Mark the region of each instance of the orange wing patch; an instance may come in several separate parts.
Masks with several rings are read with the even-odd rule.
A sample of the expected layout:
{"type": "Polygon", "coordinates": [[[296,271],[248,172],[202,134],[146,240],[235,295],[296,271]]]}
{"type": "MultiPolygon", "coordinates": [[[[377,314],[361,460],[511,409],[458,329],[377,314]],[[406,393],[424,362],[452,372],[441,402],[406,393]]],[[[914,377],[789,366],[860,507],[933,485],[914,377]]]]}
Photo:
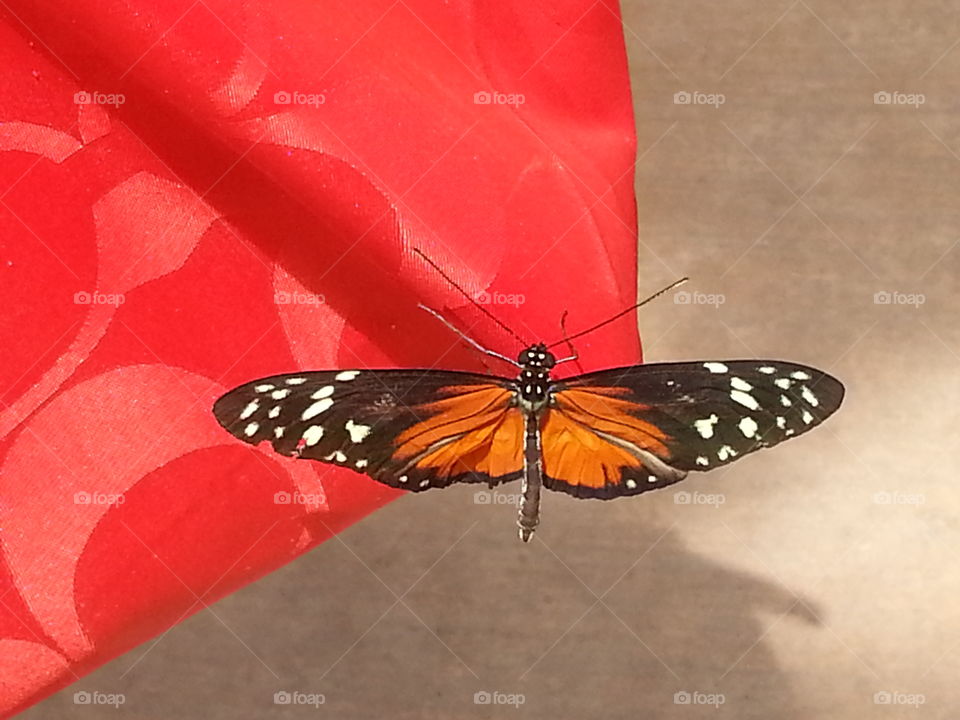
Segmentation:
{"type": "Polygon", "coordinates": [[[637,417],[634,413],[649,407],[614,397],[622,389],[612,388],[582,389],[567,389],[554,394],[556,408],[570,418],[599,432],[617,437],[665,459],[671,456],[665,441],[672,439],[658,427],[637,417]]]}
{"type": "Polygon", "coordinates": [[[469,472],[484,473],[493,478],[522,471],[524,430],[523,416],[517,408],[510,405],[513,392],[497,385],[450,387],[451,396],[438,401],[412,408],[419,415],[428,415],[427,419],[410,427],[398,436],[395,457],[404,460],[413,460],[416,467],[434,469],[438,474],[450,477],[469,472]]]}
{"type": "Polygon", "coordinates": [[[680,478],[656,458],[669,459],[670,453],[667,443],[671,438],[658,427],[637,417],[635,413],[647,407],[618,398],[626,389],[611,387],[586,389],[575,388],[563,390],[553,394],[554,404],[546,413],[541,427],[544,469],[545,475],[563,486],[558,488],[575,495],[597,497],[614,497],[621,494],[632,494],[673,482],[680,478]],[[648,457],[648,461],[657,464],[660,470],[644,466],[643,452],[656,457],[648,457]],[[640,449],[632,451],[626,445],[640,449]]]}
{"type": "Polygon", "coordinates": [[[544,469],[545,475],[570,485],[598,489],[611,485],[619,485],[621,481],[621,470],[624,466],[639,469],[643,463],[627,451],[601,438],[584,425],[555,410],[549,410],[541,427],[544,469]]]}
{"type": "Polygon", "coordinates": [[[518,409],[510,408],[496,421],[473,430],[433,450],[415,463],[418,468],[434,468],[440,475],[453,476],[468,472],[484,473],[493,478],[515,473],[522,470],[524,428],[523,417],[518,409]]]}

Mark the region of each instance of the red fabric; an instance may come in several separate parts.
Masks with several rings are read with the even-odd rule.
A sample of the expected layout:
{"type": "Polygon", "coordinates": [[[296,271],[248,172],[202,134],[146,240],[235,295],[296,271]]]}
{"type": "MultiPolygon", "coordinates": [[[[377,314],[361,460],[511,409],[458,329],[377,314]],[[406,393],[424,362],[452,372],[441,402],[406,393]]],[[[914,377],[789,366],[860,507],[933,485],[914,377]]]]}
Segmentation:
{"type": "MultiPolygon", "coordinates": [[[[508,1],[491,3],[373,0],[368,2],[71,0],[4,0],[0,18],[0,514],[0,710],[7,714],[38,700],[209,603],[299,555],[399,494],[350,471],[289,460],[243,446],[218,427],[209,409],[220,392],[257,376],[303,368],[424,367],[481,370],[477,356],[415,304],[436,307],[487,346],[514,355],[518,344],[471,306],[410,251],[419,246],[525,338],[555,340],[565,307],[571,332],[611,315],[635,299],[634,135],[621,25],[615,0],[508,1]],[[513,104],[482,103],[491,91],[512,95],[513,104]],[[275,502],[276,493],[300,493],[302,502],[275,502]],[[290,105],[280,93],[302,93],[290,105]]],[[[639,361],[639,342],[629,316],[578,342],[585,369],[639,361]]]]}

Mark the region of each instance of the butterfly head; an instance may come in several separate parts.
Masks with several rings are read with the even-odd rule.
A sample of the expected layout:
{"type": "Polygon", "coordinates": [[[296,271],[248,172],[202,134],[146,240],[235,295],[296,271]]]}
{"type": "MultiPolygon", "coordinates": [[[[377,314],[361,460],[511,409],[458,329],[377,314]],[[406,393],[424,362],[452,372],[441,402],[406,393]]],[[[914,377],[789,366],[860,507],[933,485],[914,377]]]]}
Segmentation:
{"type": "Polygon", "coordinates": [[[555,356],[547,350],[546,345],[541,343],[529,346],[518,355],[518,362],[521,366],[521,371],[518,378],[519,400],[521,406],[528,412],[533,412],[544,406],[548,401],[550,381],[549,374],[550,370],[556,363],[555,356]]]}
{"type": "Polygon", "coordinates": [[[555,356],[547,349],[546,345],[542,343],[538,343],[530,346],[521,352],[518,357],[518,363],[525,368],[549,370],[556,364],[555,356]]]}

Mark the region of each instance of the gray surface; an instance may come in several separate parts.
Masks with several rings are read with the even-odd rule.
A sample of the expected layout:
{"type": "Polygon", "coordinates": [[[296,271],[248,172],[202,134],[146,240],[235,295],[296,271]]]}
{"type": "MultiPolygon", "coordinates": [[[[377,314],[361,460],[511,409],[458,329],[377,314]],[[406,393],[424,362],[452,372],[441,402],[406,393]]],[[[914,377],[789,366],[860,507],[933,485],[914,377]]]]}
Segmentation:
{"type": "Polygon", "coordinates": [[[548,494],[539,540],[524,548],[514,538],[514,507],[475,504],[469,487],[403,498],[292,564],[214,606],[24,714],[24,718],[92,717],[275,718],[314,716],[423,718],[484,717],[954,718],[960,670],[960,494],[956,488],[960,334],[956,317],[960,224],[957,98],[960,30],[947,2],[652,2],[624,3],[640,137],[641,289],[652,290],[686,273],[695,277],[690,290],[725,296],[720,308],[660,301],[641,315],[648,360],[749,356],[785,357],[829,369],[849,385],[845,408],[824,427],[802,439],[684,483],[689,493],[722,493],[722,506],[676,504],[672,490],[606,504],[548,494]],[[123,692],[128,702],[119,712],[73,705],[77,689],[123,692]],[[277,689],[325,694],[320,710],[272,704],[277,689]],[[876,106],[872,93],[883,90],[926,94],[922,108],[876,106]],[[524,694],[521,709],[474,705],[477,690],[524,694]],[[723,107],[674,105],[673,93],[683,90],[725,94],[723,107]],[[720,709],[674,704],[677,690],[724,694],[720,709]],[[874,292],[923,293],[921,307],[874,304],[874,292]],[[923,706],[874,704],[874,694],[885,691],[924,696],[923,706]]]}

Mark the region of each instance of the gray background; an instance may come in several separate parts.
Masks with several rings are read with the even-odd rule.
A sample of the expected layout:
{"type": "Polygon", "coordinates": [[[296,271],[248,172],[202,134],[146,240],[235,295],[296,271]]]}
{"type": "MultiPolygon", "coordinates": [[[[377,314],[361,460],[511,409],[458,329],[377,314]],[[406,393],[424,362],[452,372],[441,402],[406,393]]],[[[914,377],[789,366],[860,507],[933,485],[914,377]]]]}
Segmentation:
{"type": "Polygon", "coordinates": [[[841,412],[818,431],[774,451],[756,454],[723,471],[691,477],[681,488],[697,502],[679,505],[673,489],[612,503],[584,502],[551,493],[545,500],[543,529],[529,548],[515,540],[513,506],[475,504],[472,487],[402,498],[287,567],[218,603],[23,714],[23,718],[502,717],[954,718],[960,671],[960,494],[956,489],[960,332],[955,316],[960,238],[958,98],[960,25],[950,3],[928,1],[746,0],[626,1],[625,32],[632,69],[639,140],[637,189],[641,219],[640,290],[645,293],[689,273],[691,304],[661,300],[640,314],[647,361],[748,356],[786,358],[819,366],[846,381],[849,395],[841,412]],[[74,691],[124,692],[127,704],[118,711],[73,705],[74,691]],[[273,705],[276,690],[325,694],[321,708],[273,705]],[[474,704],[477,691],[524,694],[521,708],[474,704]],[[878,91],[924,94],[921,106],[874,104],[878,91]],[[675,704],[677,691],[723,695],[720,707],[675,704]],[[674,92],[723,94],[722,106],[675,104],[674,92]],[[896,293],[906,304],[874,302],[877,292],[896,293]]]}

